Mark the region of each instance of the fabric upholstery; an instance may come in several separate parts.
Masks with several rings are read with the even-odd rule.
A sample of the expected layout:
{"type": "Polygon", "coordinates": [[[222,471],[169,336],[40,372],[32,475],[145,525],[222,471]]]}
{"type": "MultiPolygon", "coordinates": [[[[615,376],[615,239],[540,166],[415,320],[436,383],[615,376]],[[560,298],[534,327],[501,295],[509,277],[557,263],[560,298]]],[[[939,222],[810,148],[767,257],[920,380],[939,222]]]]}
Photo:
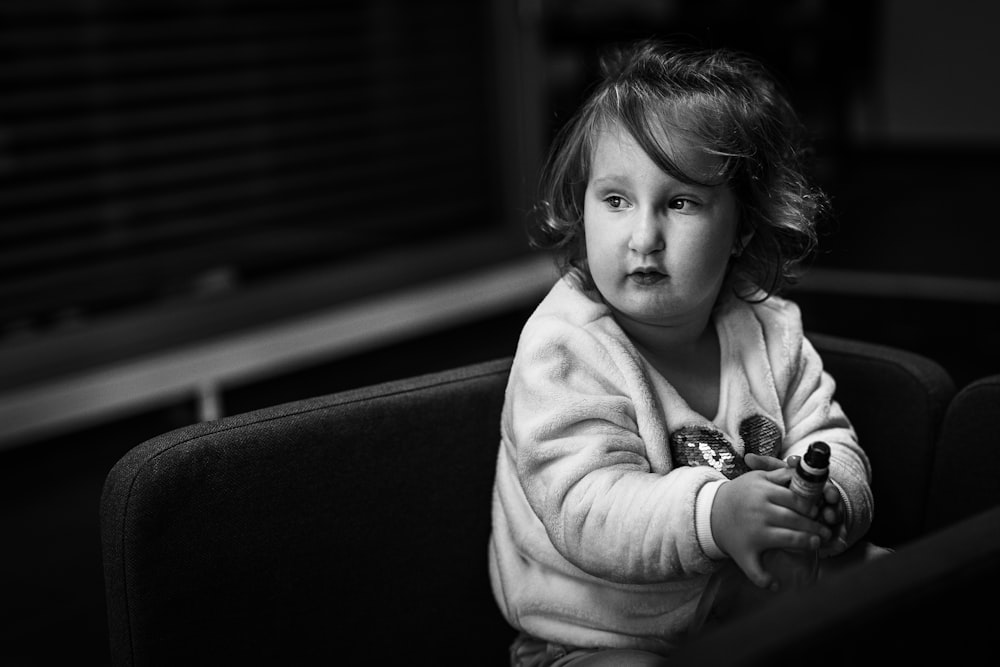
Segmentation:
{"type": "MultiPolygon", "coordinates": [[[[277,663],[303,659],[334,664],[409,662],[416,659],[433,664],[505,665],[512,634],[497,610],[489,588],[486,551],[490,527],[490,502],[499,435],[499,418],[510,358],[277,406],[182,428],[137,445],[109,471],[100,508],[111,653],[113,665],[277,663]]],[[[853,421],[875,468],[876,514],[872,540],[890,547],[921,536],[933,448],[940,417],[955,388],[947,374],[933,361],[898,350],[826,336],[810,335],[839,384],[837,397],[853,421]]]]}
{"type": "Polygon", "coordinates": [[[993,507],[1000,503],[1000,379],[1000,375],[992,375],[975,380],[961,389],[951,403],[945,416],[939,443],[935,455],[928,512],[928,529],[938,529],[993,507]]]}
{"type": "Polygon", "coordinates": [[[811,333],[810,338],[821,354],[825,367],[838,383],[835,395],[857,431],[860,444],[869,456],[873,471],[872,488],[875,504],[873,524],[866,539],[881,546],[894,548],[923,534],[936,441],[945,411],[955,392],[955,385],[949,374],[938,364],[920,355],[887,346],[811,333]]]}
{"type": "Polygon", "coordinates": [[[490,647],[498,665],[505,663],[504,647],[513,637],[492,601],[486,567],[490,499],[503,392],[510,359],[285,405],[185,428],[146,442],[126,455],[109,475],[102,500],[102,526],[112,658],[115,665],[239,664],[244,660],[281,664],[293,657],[327,659],[333,664],[350,664],[352,657],[384,655],[386,663],[468,647],[490,647]]]}
{"type": "Polygon", "coordinates": [[[699,636],[670,660],[675,667],[785,667],[841,667],[857,665],[886,665],[977,664],[996,651],[995,615],[989,605],[1000,593],[1000,508],[994,508],[912,541],[900,550],[825,579],[803,593],[778,598],[736,622],[699,636]]]}

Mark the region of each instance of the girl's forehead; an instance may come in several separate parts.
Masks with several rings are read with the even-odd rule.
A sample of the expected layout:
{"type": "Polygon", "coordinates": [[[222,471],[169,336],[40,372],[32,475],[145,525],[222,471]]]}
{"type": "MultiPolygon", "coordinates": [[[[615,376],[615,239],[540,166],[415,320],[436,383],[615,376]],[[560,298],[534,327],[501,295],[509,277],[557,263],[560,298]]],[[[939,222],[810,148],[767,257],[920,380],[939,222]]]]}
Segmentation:
{"type": "Polygon", "coordinates": [[[608,119],[596,125],[591,135],[589,162],[592,169],[599,149],[619,151],[623,148],[637,147],[663,170],[673,176],[684,176],[684,180],[708,184],[724,180],[726,161],[723,157],[713,153],[705,143],[692,133],[680,127],[672,127],[665,123],[652,124],[634,131],[618,120],[608,119]]]}

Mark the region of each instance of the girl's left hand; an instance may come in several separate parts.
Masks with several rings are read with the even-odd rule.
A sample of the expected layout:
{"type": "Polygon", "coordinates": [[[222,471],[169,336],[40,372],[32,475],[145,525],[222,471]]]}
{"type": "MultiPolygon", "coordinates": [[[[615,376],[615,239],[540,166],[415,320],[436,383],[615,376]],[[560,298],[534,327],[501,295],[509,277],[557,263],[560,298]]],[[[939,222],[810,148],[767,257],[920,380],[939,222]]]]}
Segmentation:
{"type": "MultiPolygon", "coordinates": [[[[824,487],[822,500],[815,518],[829,528],[832,534],[830,538],[822,543],[819,551],[820,557],[825,557],[839,554],[846,549],[846,528],[844,524],[845,509],[842,497],[838,489],[833,483],[828,481],[824,487]]],[[[791,456],[784,460],[775,457],[761,456],[749,452],[744,459],[752,470],[775,470],[784,467],[795,468],[798,464],[799,456],[791,456]]]]}

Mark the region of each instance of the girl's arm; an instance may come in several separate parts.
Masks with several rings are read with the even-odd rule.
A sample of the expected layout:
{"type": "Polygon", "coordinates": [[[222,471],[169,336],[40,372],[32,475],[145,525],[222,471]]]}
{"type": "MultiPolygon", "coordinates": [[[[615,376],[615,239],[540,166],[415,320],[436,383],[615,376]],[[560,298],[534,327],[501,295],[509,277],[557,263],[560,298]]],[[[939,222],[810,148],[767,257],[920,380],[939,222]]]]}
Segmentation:
{"type": "Polygon", "coordinates": [[[710,572],[718,566],[704,552],[697,538],[695,509],[698,492],[707,483],[723,477],[710,467],[682,467],[654,472],[647,447],[667,447],[665,435],[662,442],[646,442],[642,437],[632,394],[641,375],[637,361],[622,348],[586,329],[551,320],[527,330],[514,363],[508,393],[510,411],[508,428],[514,445],[518,477],[526,498],[558,552],[568,561],[590,574],[618,582],[649,583],[710,572]]]}
{"type": "Polygon", "coordinates": [[[823,369],[822,360],[808,339],[802,336],[800,351],[784,395],[783,407],[786,426],[785,444],[782,457],[801,456],[812,441],[823,440],[831,446],[830,481],[825,493],[829,509],[824,519],[842,528],[837,544],[830,549],[835,553],[851,545],[867,532],[872,521],[873,501],[870,485],[871,479],[870,464],[847,417],[834,397],[836,388],[835,380],[823,369]]]}

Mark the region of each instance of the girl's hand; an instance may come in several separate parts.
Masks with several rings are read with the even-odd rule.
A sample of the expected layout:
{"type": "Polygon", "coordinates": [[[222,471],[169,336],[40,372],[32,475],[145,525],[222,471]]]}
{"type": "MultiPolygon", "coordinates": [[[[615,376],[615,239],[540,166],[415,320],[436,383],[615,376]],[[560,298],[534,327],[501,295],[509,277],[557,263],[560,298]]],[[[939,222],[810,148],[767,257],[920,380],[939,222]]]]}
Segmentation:
{"type": "MultiPolygon", "coordinates": [[[[838,489],[832,482],[828,481],[824,486],[822,499],[810,515],[815,517],[829,529],[831,537],[823,540],[819,553],[822,558],[839,554],[847,548],[846,537],[846,527],[844,523],[845,509],[842,495],[838,489]]],[[[796,468],[800,456],[790,456],[787,460],[788,468],[796,468]]]]}
{"type": "MultiPolygon", "coordinates": [[[[743,460],[751,470],[759,470],[768,471],[786,469],[795,470],[801,457],[793,455],[784,460],[776,457],[759,455],[752,453],[747,453],[743,460]]],[[[822,505],[813,505],[796,497],[795,509],[810,518],[818,519],[822,505]]],[[[785,487],[790,484],[791,475],[789,475],[785,487]]]]}
{"type": "MultiPolygon", "coordinates": [[[[754,453],[747,453],[744,457],[744,461],[751,470],[758,470],[767,471],[776,470],[787,467],[794,468],[795,466],[791,461],[787,462],[777,457],[759,455],[754,453]]],[[[788,457],[791,459],[796,457],[788,457]]]]}
{"type": "Polygon", "coordinates": [[[821,504],[821,509],[817,518],[830,530],[831,537],[823,541],[819,552],[821,557],[826,557],[836,555],[842,552],[847,548],[846,537],[846,527],[844,523],[845,511],[843,499],[839,490],[833,483],[827,482],[823,491],[823,500],[821,504]]]}
{"type": "MultiPolygon", "coordinates": [[[[755,469],[723,484],[718,489],[712,509],[711,526],[714,538],[721,549],[732,558],[754,584],[767,589],[774,583],[773,577],[762,567],[761,554],[770,549],[788,549],[815,550],[832,537],[830,529],[821,523],[802,514],[798,508],[802,500],[787,487],[793,471],[784,464],[769,471],[755,469]]],[[[774,466],[767,457],[757,457],[765,460],[757,462],[764,467],[774,466]]],[[[748,465],[757,465],[748,461],[748,465]]]]}

